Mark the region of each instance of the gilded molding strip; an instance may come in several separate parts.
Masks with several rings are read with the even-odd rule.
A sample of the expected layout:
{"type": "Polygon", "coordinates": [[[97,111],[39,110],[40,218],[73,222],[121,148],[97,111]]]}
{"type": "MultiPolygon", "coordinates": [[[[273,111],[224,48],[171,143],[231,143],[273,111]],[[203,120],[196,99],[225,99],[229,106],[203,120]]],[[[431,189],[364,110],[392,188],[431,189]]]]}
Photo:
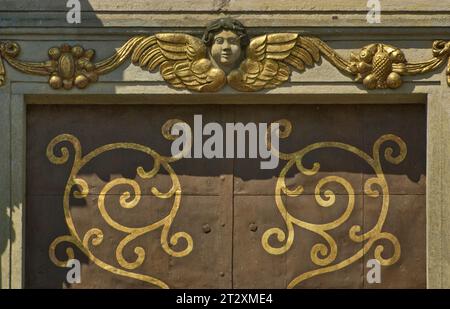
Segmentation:
{"type": "MultiPolygon", "coordinates": [[[[318,275],[336,271],[346,267],[360,259],[369,252],[374,243],[381,240],[387,240],[392,243],[394,251],[391,257],[387,258],[382,256],[384,245],[375,246],[374,257],[384,266],[388,266],[397,262],[400,257],[401,251],[398,239],[390,233],[382,231],[389,209],[389,188],[381,166],[380,155],[382,145],[388,142],[396,144],[398,148],[396,152],[389,146],[384,149],[384,159],[391,164],[399,164],[404,160],[407,154],[407,146],[401,138],[392,134],[387,134],[380,137],[373,145],[372,156],[351,145],[338,142],[320,142],[311,144],[300,150],[293,153],[282,153],[275,149],[271,149],[283,160],[288,161],[280,173],[275,190],[275,203],[286,225],[287,233],[278,227],[271,228],[264,232],[261,241],[263,247],[269,254],[278,255],[286,253],[291,247],[295,239],[294,225],[323,237],[324,243],[316,243],[310,250],[311,261],[319,267],[301,274],[289,281],[288,288],[293,288],[304,281],[318,275]],[[352,242],[364,244],[355,254],[338,262],[334,263],[338,255],[338,246],[336,241],[329,232],[337,228],[346,222],[354,210],[355,204],[355,191],[349,182],[340,176],[328,176],[319,180],[315,188],[315,199],[318,205],[325,208],[332,207],[336,201],[336,193],[329,189],[324,189],[328,183],[336,183],[345,189],[348,200],[346,210],[334,221],[323,223],[313,223],[304,221],[291,215],[286,206],[282,196],[293,197],[300,196],[304,190],[302,185],[292,188],[288,188],[285,182],[285,176],[294,165],[304,176],[314,176],[320,171],[320,162],[315,162],[311,168],[305,167],[302,162],[306,154],[318,149],[329,149],[331,148],[345,150],[365,161],[372,169],[377,176],[366,179],[364,186],[364,193],[371,198],[380,198],[382,202],[380,213],[376,224],[364,233],[361,225],[353,225],[347,233],[352,242]],[[275,247],[269,244],[269,239],[274,235],[278,241],[283,244],[279,247],[275,247]]],[[[292,124],[287,120],[283,119],[278,121],[280,129],[279,138],[287,138],[292,130],[292,124]]]]}
{"type": "MultiPolygon", "coordinates": [[[[64,214],[66,223],[70,235],[59,236],[51,244],[49,248],[49,256],[53,263],[60,267],[66,267],[68,261],[74,258],[74,249],[70,246],[66,248],[67,261],[61,260],[56,256],[56,248],[62,243],[68,243],[80,250],[94,263],[101,268],[114,274],[138,280],[163,288],[169,288],[166,283],[149,275],[140,273],[136,270],[145,262],[146,252],[144,248],[137,246],[133,249],[136,257],[132,262],[124,258],[123,249],[132,241],[144,235],[162,227],[160,242],[163,250],[169,255],[175,257],[183,257],[191,253],[193,249],[193,241],[191,236],[185,232],[176,232],[169,237],[169,231],[180,206],[181,198],[181,187],[177,175],[169,164],[182,157],[165,157],[160,155],[153,150],[145,146],[132,143],[119,143],[104,145],[83,156],[80,142],[74,135],[63,134],[54,138],[47,147],[47,156],[51,163],[60,165],[69,162],[69,151],[67,147],[63,146],[56,148],[60,144],[69,142],[74,150],[72,168],[65,189],[63,201],[64,214]],[[120,206],[125,209],[131,209],[137,206],[141,199],[141,188],[136,180],[124,178],[117,178],[110,181],[102,188],[98,198],[97,206],[99,213],[109,227],[126,235],[118,244],[115,251],[115,257],[119,267],[110,264],[97,257],[93,248],[101,245],[104,239],[104,233],[99,227],[92,227],[81,236],[72,217],[70,201],[71,195],[76,199],[85,199],[90,192],[88,183],[77,176],[78,172],[92,160],[103,154],[118,149],[127,149],[144,153],[153,159],[153,169],[147,172],[141,167],[137,167],[137,175],[142,179],[150,179],[157,175],[161,168],[169,175],[172,181],[172,188],[167,192],[161,192],[154,186],[149,191],[157,198],[169,200],[173,200],[170,212],[163,218],[156,222],[140,227],[128,227],[114,220],[108,213],[105,200],[108,196],[113,197],[118,195],[108,193],[114,188],[121,188],[128,187],[132,190],[124,191],[119,197],[120,206]],[[173,250],[170,245],[175,246],[181,238],[185,240],[186,246],[184,250],[178,251],[173,250]]],[[[169,139],[174,138],[169,133],[173,124],[169,123],[162,128],[164,136],[169,139]]]]}
{"type": "MultiPolygon", "coordinates": [[[[65,44],[60,47],[53,47],[48,50],[50,60],[42,62],[29,62],[16,59],[20,52],[20,46],[14,42],[0,42],[0,57],[16,69],[27,74],[49,76],[49,85],[55,89],[63,88],[68,90],[74,87],[81,89],[98,80],[98,76],[113,71],[131,56],[132,63],[148,71],[155,71],[159,68],[160,74],[169,85],[177,89],[187,89],[200,92],[215,92],[228,85],[238,91],[251,92],[278,87],[289,79],[292,67],[300,72],[317,64],[322,56],[343,73],[352,77],[369,89],[396,89],[402,85],[402,76],[423,74],[435,70],[446,62],[450,55],[450,41],[436,40],[432,46],[432,58],[426,61],[415,63],[408,62],[404,54],[399,48],[381,43],[371,44],[364,47],[357,53],[351,53],[349,59],[345,59],[319,38],[302,36],[295,33],[273,33],[263,35],[250,39],[245,28],[239,21],[229,18],[222,18],[209,24],[202,39],[187,34],[177,33],[161,33],[148,36],[137,36],[130,39],[112,56],[97,63],[92,62],[94,50],[65,44]]],[[[2,61],[0,61],[0,85],[4,84],[6,72],[2,61]]],[[[450,87],[450,59],[447,70],[447,82],[450,87]]]]}

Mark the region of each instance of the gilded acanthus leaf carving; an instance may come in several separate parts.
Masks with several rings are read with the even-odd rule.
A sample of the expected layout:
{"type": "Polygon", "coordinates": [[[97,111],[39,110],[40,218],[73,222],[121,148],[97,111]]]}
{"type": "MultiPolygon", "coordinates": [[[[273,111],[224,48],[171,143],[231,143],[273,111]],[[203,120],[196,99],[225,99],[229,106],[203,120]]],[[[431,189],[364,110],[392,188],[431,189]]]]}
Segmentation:
{"type": "MultiPolygon", "coordinates": [[[[319,62],[321,55],[342,72],[352,77],[369,89],[396,89],[402,85],[402,76],[423,74],[435,70],[446,62],[450,55],[450,41],[437,40],[433,42],[432,51],[433,57],[426,61],[415,63],[408,62],[403,52],[397,47],[381,43],[367,45],[358,52],[353,52],[347,60],[319,38],[302,36],[296,33],[273,33],[263,35],[250,39],[245,28],[239,21],[229,18],[224,18],[214,21],[207,26],[202,39],[184,33],[160,33],[149,36],[137,36],[130,39],[112,56],[97,63],[92,62],[95,50],[65,44],[60,47],[49,48],[49,60],[42,62],[29,62],[16,59],[21,51],[19,45],[14,42],[0,42],[0,57],[16,69],[27,74],[49,76],[49,85],[56,89],[64,88],[68,90],[74,87],[81,89],[98,80],[98,76],[113,71],[131,56],[132,63],[139,66],[144,70],[153,71],[158,70],[165,81],[175,88],[203,92],[215,92],[228,85],[238,91],[250,92],[278,87],[289,79],[291,72],[291,67],[301,72],[319,62]]],[[[0,85],[4,84],[5,72],[3,61],[0,61],[0,85]]],[[[450,87],[450,60],[447,71],[447,82],[450,87]]]]}

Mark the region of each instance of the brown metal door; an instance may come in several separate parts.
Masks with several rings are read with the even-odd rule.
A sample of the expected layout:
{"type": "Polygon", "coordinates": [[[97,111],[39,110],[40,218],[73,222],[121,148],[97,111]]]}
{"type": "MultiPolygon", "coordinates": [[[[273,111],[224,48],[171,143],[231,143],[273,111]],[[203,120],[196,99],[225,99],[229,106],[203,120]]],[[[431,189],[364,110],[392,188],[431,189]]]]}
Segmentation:
{"type": "Polygon", "coordinates": [[[26,287],[57,287],[88,288],[103,287],[237,288],[336,287],[425,287],[425,105],[222,105],[106,105],[32,105],[28,107],[27,138],[26,287]],[[260,170],[260,159],[170,159],[171,139],[160,130],[169,119],[180,119],[192,125],[194,114],[202,114],[204,123],[252,122],[269,123],[283,119],[284,130],[279,147],[284,154],[275,170],[260,170]],[[71,254],[82,263],[81,284],[67,284],[65,280],[68,269],[64,267],[71,254]],[[382,262],[381,284],[368,284],[366,262],[377,254],[382,262]]]}
{"type": "Polygon", "coordinates": [[[49,255],[61,260],[62,267],[67,259],[66,248],[75,248],[75,257],[82,262],[81,284],[72,284],[76,288],[115,287],[231,288],[232,241],[231,237],[232,217],[232,161],[226,160],[186,159],[170,162],[157,156],[170,156],[171,141],[163,137],[160,129],[168,119],[182,119],[191,122],[193,114],[202,114],[205,121],[227,122],[228,110],[227,106],[217,106],[213,109],[193,106],[102,106],[46,106],[29,106],[28,115],[27,218],[27,287],[61,287],[68,269],[57,267],[49,255]],[[65,195],[66,185],[74,165],[77,170],[72,177],[78,184],[65,195]],[[48,147],[55,136],[59,141],[48,147]],[[150,175],[157,164],[155,176],[150,175]],[[82,190],[84,184],[86,192],[75,193],[82,190]],[[156,152],[152,156],[150,149],[156,152]]]}
{"type": "Polygon", "coordinates": [[[283,106],[240,106],[237,120],[243,122],[271,122],[281,119],[289,120],[291,133],[280,140],[280,151],[287,155],[275,170],[260,170],[256,160],[235,160],[234,172],[233,288],[422,288],[426,286],[425,205],[426,114],[424,105],[287,105],[283,106]],[[368,283],[366,276],[373,267],[367,267],[367,262],[379,254],[381,263],[381,283],[368,283]]]}

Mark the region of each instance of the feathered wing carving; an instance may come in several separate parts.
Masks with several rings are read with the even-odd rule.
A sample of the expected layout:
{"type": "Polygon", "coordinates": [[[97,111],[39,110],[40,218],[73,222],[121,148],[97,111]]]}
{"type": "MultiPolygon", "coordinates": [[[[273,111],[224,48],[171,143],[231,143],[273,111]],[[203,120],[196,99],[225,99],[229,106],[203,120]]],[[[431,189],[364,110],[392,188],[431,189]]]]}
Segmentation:
{"type": "Polygon", "coordinates": [[[227,78],[230,86],[239,91],[256,91],[267,88],[274,88],[288,80],[291,72],[289,66],[290,65],[300,71],[304,71],[306,66],[312,66],[320,60],[320,52],[318,48],[311,39],[299,35],[294,33],[279,33],[277,34],[269,34],[257,37],[251,40],[246,52],[246,58],[241,64],[239,68],[230,72],[227,78]]]}
{"type": "Polygon", "coordinates": [[[226,78],[225,74],[221,69],[215,68],[207,57],[206,47],[200,39],[186,34],[174,33],[162,33],[147,37],[140,42],[135,48],[132,55],[132,62],[145,70],[154,71],[159,67],[162,77],[175,88],[183,88],[198,91],[210,92],[220,90],[226,83],[226,78]]]}
{"type": "Polygon", "coordinates": [[[146,70],[155,71],[158,67],[164,80],[176,88],[204,92],[214,92],[220,90],[227,82],[233,88],[239,91],[255,91],[276,87],[288,80],[291,73],[290,65],[302,72],[306,66],[313,66],[322,56],[344,74],[354,77],[368,89],[399,88],[402,83],[402,76],[424,74],[435,70],[448,61],[447,82],[450,87],[450,41],[438,40],[433,42],[433,57],[428,60],[415,63],[408,62],[402,51],[396,47],[381,43],[367,45],[357,53],[352,53],[349,59],[342,56],[319,38],[301,36],[295,33],[283,33],[262,35],[251,40],[246,52],[246,57],[236,69],[227,74],[210,61],[207,48],[199,38],[180,33],[163,33],[150,36],[134,36],[111,56],[98,62],[92,60],[95,50],[85,49],[78,45],[71,46],[66,44],[48,49],[49,60],[40,62],[19,60],[20,46],[15,42],[0,42],[0,87],[4,84],[6,72],[3,65],[4,61],[17,70],[26,74],[48,76],[48,83],[55,89],[63,88],[68,90],[74,87],[82,89],[97,81],[99,76],[106,74],[118,68],[131,54],[133,63],[146,70]]]}

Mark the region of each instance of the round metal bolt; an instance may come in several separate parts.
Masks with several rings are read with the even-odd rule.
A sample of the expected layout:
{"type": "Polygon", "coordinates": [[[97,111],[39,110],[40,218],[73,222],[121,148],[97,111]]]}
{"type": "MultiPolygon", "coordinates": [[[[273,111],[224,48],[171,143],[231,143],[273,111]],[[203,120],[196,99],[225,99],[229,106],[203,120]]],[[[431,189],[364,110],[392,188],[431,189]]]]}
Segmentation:
{"type": "Polygon", "coordinates": [[[220,272],[219,274],[222,278],[223,276],[224,278],[225,274],[224,272],[220,272]]]}
{"type": "Polygon", "coordinates": [[[210,233],[211,231],[211,226],[210,228],[209,224],[204,224],[202,227],[203,232],[206,233],[210,233]]]}
{"type": "Polygon", "coordinates": [[[250,231],[255,232],[256,232],[258,228],[256,224],[255,223],[251,223],[249,226],[250,231]]]}

